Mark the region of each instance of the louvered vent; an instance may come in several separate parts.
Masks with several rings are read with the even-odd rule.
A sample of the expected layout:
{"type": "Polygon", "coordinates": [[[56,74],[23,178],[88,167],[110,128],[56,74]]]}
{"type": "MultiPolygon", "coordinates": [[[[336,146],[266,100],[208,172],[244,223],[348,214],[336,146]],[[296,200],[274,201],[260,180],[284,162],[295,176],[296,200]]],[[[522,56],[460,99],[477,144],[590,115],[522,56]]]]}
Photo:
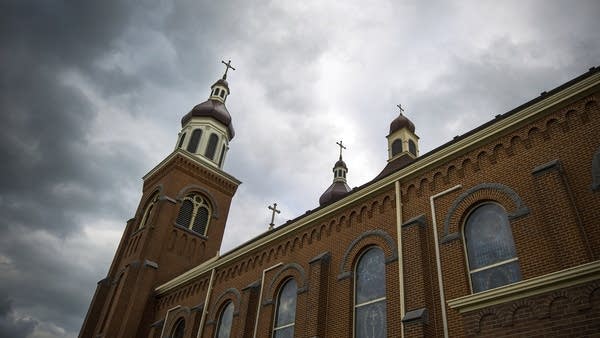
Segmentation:
{"type": "Polygon", "coordinates": [[[176,221],[177,224],[184,227],[189,227],[191,221],[193,209],[193,204],[190,200],[185,200],[182,204],[179,214],[176,221]]]}

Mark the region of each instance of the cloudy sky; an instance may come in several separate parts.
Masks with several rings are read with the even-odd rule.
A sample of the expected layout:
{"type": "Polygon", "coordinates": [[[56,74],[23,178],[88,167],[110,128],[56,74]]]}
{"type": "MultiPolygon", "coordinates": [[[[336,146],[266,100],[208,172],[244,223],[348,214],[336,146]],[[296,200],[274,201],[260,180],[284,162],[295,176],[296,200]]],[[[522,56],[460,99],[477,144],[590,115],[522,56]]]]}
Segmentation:
{"type": "Polygon", "coordinates": [[[236,131],[224,169],[243,182],[234,199],[221,251],[226,251],[266,230],[270,218],[266,206],[276,201],[282,211],[276,223],[281,223],[317,206],[319,196],[332,181],[332,167],[338,153],[335,142],[342,139],[348,147],[344,157],[349,167],[349,186],[359,186],[374,177],[385,166],[389,122],[397,116],[396,104],[402,103],[417,129],[422,154],[429,150],[594,67],[600,65],[600,3],[596,1],[491,1],[487,2],[381,1],[111,1],[3,0],[0,6],[0,337],[76,337],[98,280],[105,276],[127,219],[133,216],[141,194],[141,177],[174,149],[181,117],[209,95],[209,86],[224,73],[221,61],[231,59],[236,69],[227,77],[232,91],[227,103],[236,131]]]}

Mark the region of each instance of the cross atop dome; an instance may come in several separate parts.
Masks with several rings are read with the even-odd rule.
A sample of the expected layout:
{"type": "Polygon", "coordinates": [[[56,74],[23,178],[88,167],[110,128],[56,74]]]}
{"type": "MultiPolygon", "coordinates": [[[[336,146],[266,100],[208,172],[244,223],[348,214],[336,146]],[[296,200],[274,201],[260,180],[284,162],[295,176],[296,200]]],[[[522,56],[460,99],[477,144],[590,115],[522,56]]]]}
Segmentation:
{"type": "Polygon", "coordinates": [[[231,67],[231,60],[227,60],[229,61],[227,63],[222,60],[221,62],[226,66],[225,72],[222,78],[224,80],[226,80],[227,76],[227,73],[229,69],[236,70],[232,65],[231,67]]]}
{"type": "Polygon", "coordinates": [[[340,149],[339,160],[334,164],[333,171],[334,175],[333,182],[329,188],[322,194],[319,200],[320,205],[323,205],[331,203],[341,198],[347,194],[351,189],[347,184],[346,177],[348,170],[346,163],[342,159],[342,151],[346,148],[341,140],[338,142],[336,142],[340,149]]]}

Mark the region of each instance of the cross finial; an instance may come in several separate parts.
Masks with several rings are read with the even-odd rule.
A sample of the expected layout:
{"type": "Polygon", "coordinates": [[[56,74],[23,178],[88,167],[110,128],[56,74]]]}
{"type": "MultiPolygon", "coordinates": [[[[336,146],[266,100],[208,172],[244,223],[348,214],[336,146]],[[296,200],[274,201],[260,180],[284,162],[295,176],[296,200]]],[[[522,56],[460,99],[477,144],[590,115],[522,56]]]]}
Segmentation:
{"type": "Polygon", "coordinates": [[[401,116],[404,111],[404,107],[403,109],[401,104],[398,104],[397,107],[399,108],[401,116]]]}
{"type": "Polygon", "coordinates": [[[335,143],[340,147],[340,155],[339,157],[341,161],[342,158],[342,150],[344,149],[348,149],[342,144],[342,140],[341,140],[338,142],[335,143]]]}
{"type": "Polygon", "coordinates": [[[272,213],[271,222],[269,225],[269,230],[273,229],[274,225],[274,221],[275,213],[280,213],[280,210],[277,209],[277,203],[273,203],[273,206],[268,206],[268,209],[272,210],[272,213]]]}
{"type": "Polygon", "coordinates": [[[236,69],[232,66],[231,65],[231,60],[227,60],[229,61],[227,63],[222,60],[221,62],[226,66],[226,68],[225,72],[223,76],[223,80],[225,80],[227,77],[227,73],[230,68],[234,70],[236,69]]]}

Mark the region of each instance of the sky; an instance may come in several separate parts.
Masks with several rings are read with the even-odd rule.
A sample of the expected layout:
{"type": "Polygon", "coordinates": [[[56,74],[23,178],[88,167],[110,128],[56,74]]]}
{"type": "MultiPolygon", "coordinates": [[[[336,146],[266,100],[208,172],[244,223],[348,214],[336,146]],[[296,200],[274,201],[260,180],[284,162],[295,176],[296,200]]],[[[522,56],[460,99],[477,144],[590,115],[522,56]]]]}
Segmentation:
{"type": "Polygon", "coordinates": [[[343,139],[350,187],[360,186],[375,177],[386,166],[389,123],[399,114],[396,105],[401,103],[419,135],[422,154],[581,74],[600,63],[600,2],[596,1],[271,1],[62,1],[1,0],[0,9],[0,337],[57,338],[77,336],[98,281],[105,277],[127,220],[133,216],[141,196],[142,176],[174,150],[182,116],[209,96],[210,87],[225,71],[221,61],[230,59],[236,70],[227,74],[231,92],[227,102],[236,132],[223,168],[242,182],[232,202],[221,251],[225,252],[267,230],[270,216],[267,206],[276,202],[281,212],[274,221],[278,225],[318,206],[319,197],[333,181],[332,169],[339,152],[336,142],[343,139]]]}

